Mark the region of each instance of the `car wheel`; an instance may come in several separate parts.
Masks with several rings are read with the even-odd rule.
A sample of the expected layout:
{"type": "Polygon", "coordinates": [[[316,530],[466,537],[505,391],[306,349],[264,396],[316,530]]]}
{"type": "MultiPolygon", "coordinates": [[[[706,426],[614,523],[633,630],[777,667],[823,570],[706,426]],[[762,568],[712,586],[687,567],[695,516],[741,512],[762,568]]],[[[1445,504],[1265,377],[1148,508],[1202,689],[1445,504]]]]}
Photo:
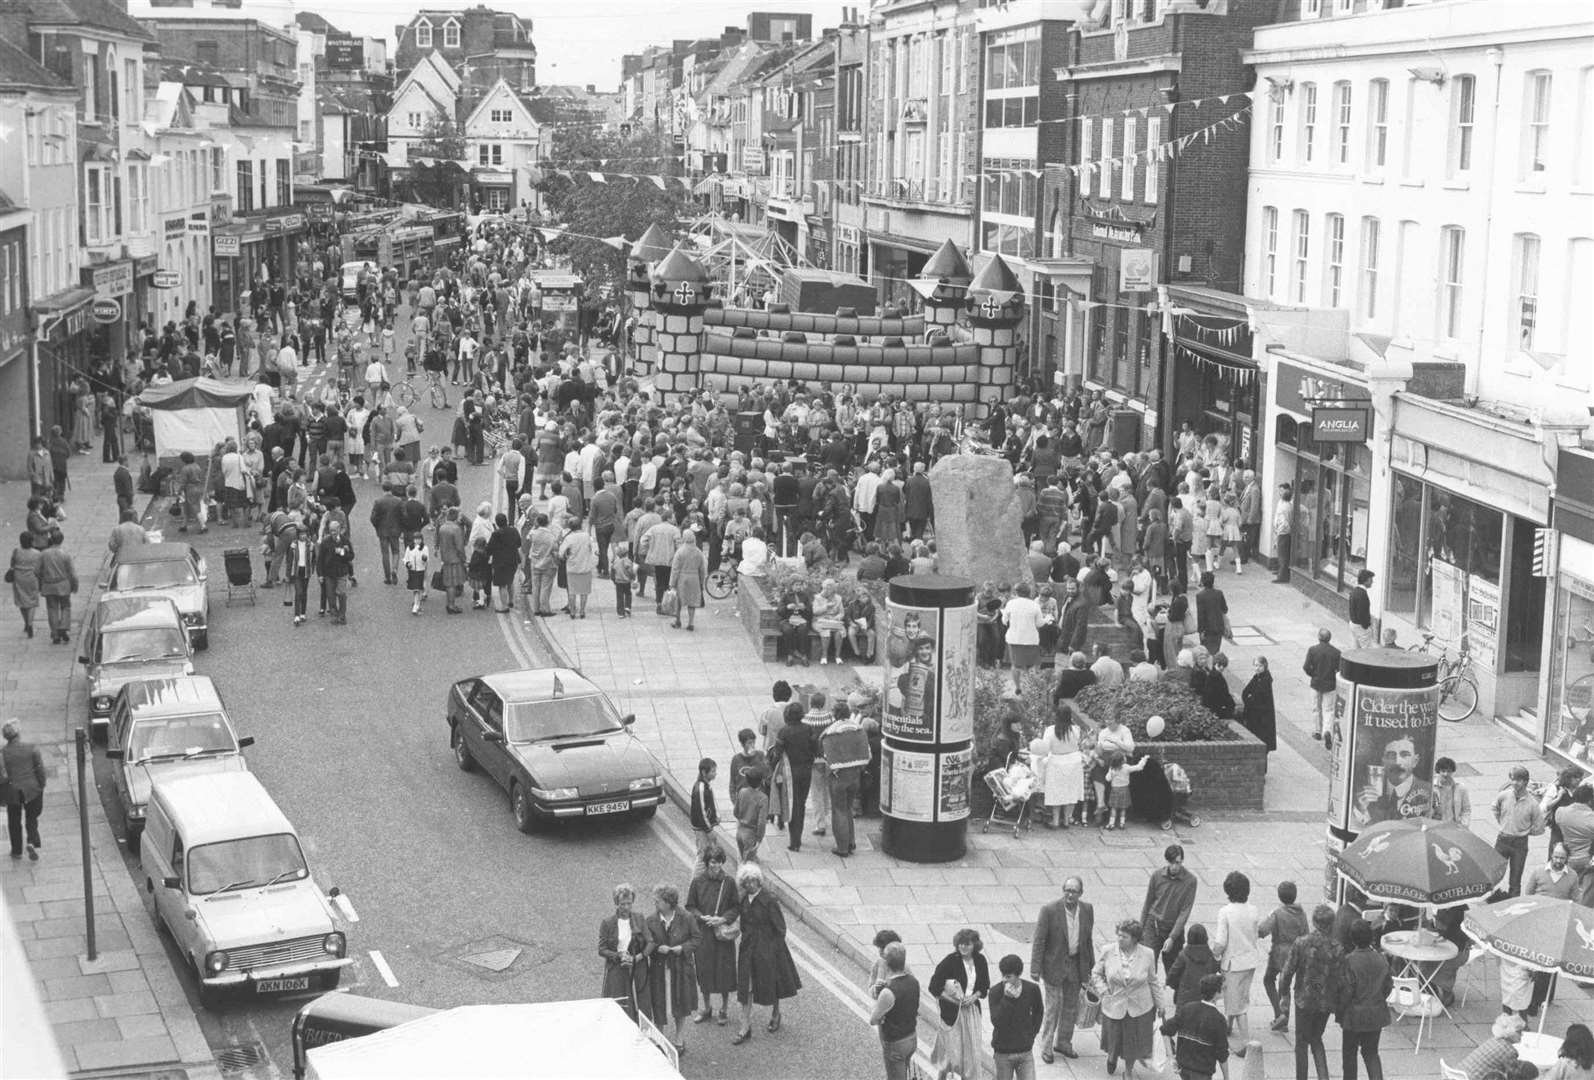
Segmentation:
{"type": "Polygon", "coordinates": [[[91,741],[103,746],[108,744],[109,725],[108,721],[101,727],[96,726],[95,722],[91,719],[89,725],[91,741]]]}
{"type": "Polygon", "coordinates": [[[529,794],[521,784],[516,783],[511,786],[510,796],[512,809],[517,828],[523,833],[530,834],[538,831],[540,823],[533,810],[529,794]]]}
{"type": "Polygon", "coordinates": [[[220,990],[208,986],[203,980],[201,965],[196,961],[193,968],[197,984],[197,995],[201,1007],[211,1011],[218,1011],[222,1000],[222,994],[220,990]]]}
{"type": "Polygon", "coordinates": [[[124,833],[128,850],[134,853],[139,852],[143,828],[142,824],[124,816],[124,833]]]}
{"type": "Polygon", "coordinates": [[[633,811],[635,818],[640,821],[647,821],[652,819],[655,815],[658,809],[657,805],[653,805],[633,811]]]}
{"type": "Polygon", "coordinates": [[[471,772],[475,770],[475,762],[464,742],[463,738],[456,726],[451,732],[450,743],[456,763],[462,771],[471,772]]]}
{"type": "Polygon", "coordinates": [[[208,631],[202,631],[195,635],[194,642],[194,648],[198,651],[208,650],[208,631]]]}
{"type": "Polygon", "coordinates": [[[170,929],[166,924],[155,898],[155,887],[151,878],[146,878],[145,889],[150,905],[150,913],[158,935],[169,938],[173,936],[170,929]]]}

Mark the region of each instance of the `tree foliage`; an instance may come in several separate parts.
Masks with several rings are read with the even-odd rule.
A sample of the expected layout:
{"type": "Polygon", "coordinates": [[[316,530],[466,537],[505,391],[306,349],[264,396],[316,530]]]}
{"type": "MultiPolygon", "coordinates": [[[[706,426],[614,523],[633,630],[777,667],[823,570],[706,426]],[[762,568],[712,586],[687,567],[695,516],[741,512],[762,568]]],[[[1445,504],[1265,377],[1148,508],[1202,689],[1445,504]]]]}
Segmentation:
{"type": "Polygon", "coordinates": [[[614,173],[672,177],[682,174],[680,163],[674,159],[675,148],[668,139],[651,134],[626,135],[583,127],[556,130],[551,164],[540,186],[552,219],[580,237],[558,237],[550,246],[554,253],[569,256],[573,270],[585,278],[591,293],[606,285],[619,292],[624,278],[626,254],[594,238],[622,236],[635,241],[654,221],[670,232],[678,231],[686,214],[686,199],[678,183],[670,182],[663,191],[650,179],[617,178],[614,173]],[[589,179],[587,172],[603,172],[610,178],[603,184],[589,179]],[[553,169],[571,170],[573,177],[557,176],[553,169]]]}

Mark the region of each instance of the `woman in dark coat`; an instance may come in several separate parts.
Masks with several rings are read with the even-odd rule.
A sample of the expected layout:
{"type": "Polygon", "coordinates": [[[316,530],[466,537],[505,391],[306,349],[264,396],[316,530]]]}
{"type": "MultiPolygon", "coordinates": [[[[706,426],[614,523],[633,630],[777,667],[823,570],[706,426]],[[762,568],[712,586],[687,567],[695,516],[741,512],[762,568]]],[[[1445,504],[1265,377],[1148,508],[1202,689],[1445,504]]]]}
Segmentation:
{"type": "Polygon", "coordinates": [[[765,889],[763,871],[754,863],[743,863],[737,873],[737,883],[741,896],[737,919],[740,930],[737,970],[738,999],[742,1015],[741,1030],[732,1042],[738,1046],[752,1038],[752,1009],[755,1004],[773,1007],[767,1030],[777,1032],[782,1024],[781,1001],[793,997],[801,987],[801,981],[785,939],[786,925],[778,901],[765,889]]]}
{"type": "Polygon", "coordinates": [[[900,541],[903,527],[903,492],[901,486],[896,482],[894,470],[886,469],[876,490],[875,523],[875,539],[883,544],[900,541]]]}
{"type": "Polygon", "coordinates": [[[520,559],[520,535],[510,524],[507,515],[499,512],[495,519],[495,528],[488,540],[487,553],[489,560],[491,584],[497,589],[498,601],[495,609],[501,613],[514,610],[513,585],[520,559]]]}
{"type": "Polygon", "coordinates": [[[1276,726],[1272,679],[1266,658],[1258,656],[1255,661],[1253,676],[1242,691],[1241,699],[1242,709],[1241,718],[1246,728],[1272,751],[1277,749],[1276,726]]]}
{"type": "Polygon", "coordinates": [[[929,993],[936,999],[945,1029],[938,1037],[932,1059],[939,1076],[954,1071],[960,1076],[977,1077],[982,1073],[981,1059],[985,1054],[986,1041],[980,1014],[981,1005],[990,990],[990,975],[979,934],[973,929],[963,928],[953,936],[953,951],[939,962],[928,984],[929,993]]]}
{"type": "Polygon", "coordinates": [[[702,929],[695,958],[698,984],[703,1008],[694,1018],[695,1023],[707,1022],[713,1015],[712,996],[718,994],[721,1000],[718,1015],[719,1025],[727,1024],[728,997],[736,988],[736,943],[720,939],[718,932],[721,925],[734,920],[737,912],[738,891],[736,883],[724,873],[726,854],[715,841],[704,850],[704,867],[690,882],[685,903],[686,910],[697,919],[702,929]]]}
{"type": "Polygon", "coordinates": [[[446,611],[451,614],[462,613],[457,603],[467,579],[466,533],[461,527],[457,507],[448,507],[445,519],[438,523],[436,549],[441,566],[442,581],[446,597],[446,611]]]}
{"type": "Polygon", "coordinates": [[[616,911],[599,922],[598,951],[605,961],[601,996],[619,1001],[633,1019],[638,1010],[653,1020],[651,997],[648,986],[648,966],[645,955],[648,943],[645,921],[641,915],[633,911],[635,891],[631,885],[621,883],[612,891],[616,911]]]}
{"type": "Polygon", "coordinates": [[[687,1017],[695,1013],[698,1001],[695,959],[701,940],[701,932],[696,917],[681,909],[679,891],[671,885],[659,885],[653,891],[656,912],[646,919],[646,955],[649,960],[649,983],[652,1016],[661,1027],[673,1020],[674,1027],[673,1043],[679,1053],[685,1051],[684,1033],[687,1017]]]}

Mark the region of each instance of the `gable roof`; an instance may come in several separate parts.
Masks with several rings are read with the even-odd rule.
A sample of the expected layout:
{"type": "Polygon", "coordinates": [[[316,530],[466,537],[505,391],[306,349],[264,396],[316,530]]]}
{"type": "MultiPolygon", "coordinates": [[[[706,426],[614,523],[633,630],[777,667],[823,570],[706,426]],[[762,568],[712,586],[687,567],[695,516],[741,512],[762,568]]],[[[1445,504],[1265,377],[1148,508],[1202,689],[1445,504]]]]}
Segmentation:
{"type": "Polygon", "coordinates": [[[416,64],[405,76],[406,81],[417,77],[418,73],[424,68],[431,68],[450,91],[456,91],[463,82],[462,78],[436,48],[421,57],[416,64]]]}
{"type": "Polygon", "coordinates": [[[44,67],[27,54],[0,38],[0,84],[8,87],[69,90],[73,89],[69,83],[44,67]]]}
{"type": "Polygon", "coordinates": [[[436,110],[440,110],[450,119],[454,119],[454,109],[440,100],[422,83],[418,81],[406,80],[404,84],[394,93],[391,106],[388,111],[390,116],[400,114],[402,105],[406,96],[412,92],[417,92],[436,110]]]}
{"type": "Polygon", "coordinates": [[[155,36],[139,22],[110,0],[25,0],[25,6],[29,11],[29,25],[62,26],[103,30],[141,42],[156,42],[155,36]]]}
{"type": "Polygon", "coordinates": [[[533,129],[539,126],[537,119],[528,107],[526,102],[520,98],[504,79],[500,78],[488,91],[479,103],[465,119],[464,130],[467,135],[490,107],[502,107],[501,102],[507,102],[525,120],[529,120],[533,129]]]}

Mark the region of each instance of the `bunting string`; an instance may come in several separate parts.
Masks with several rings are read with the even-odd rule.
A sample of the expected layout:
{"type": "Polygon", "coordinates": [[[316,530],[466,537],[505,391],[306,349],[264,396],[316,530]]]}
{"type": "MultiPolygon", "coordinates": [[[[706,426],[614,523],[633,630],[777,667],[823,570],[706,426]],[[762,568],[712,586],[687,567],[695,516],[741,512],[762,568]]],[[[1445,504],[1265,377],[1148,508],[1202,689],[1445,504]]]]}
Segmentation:
{"type": "Polygon", "coordinates": [[[1186,311],[1176,311],[1175,316],[1181,332],[1206,344],[1213,344],[1228,348],[1232,348],[1237,345],[1242,335],[1249,331],[1249,322],[1244,319],[1223,322],[1216,325],[1211,319],[1199,319],[1186,311]]]}

